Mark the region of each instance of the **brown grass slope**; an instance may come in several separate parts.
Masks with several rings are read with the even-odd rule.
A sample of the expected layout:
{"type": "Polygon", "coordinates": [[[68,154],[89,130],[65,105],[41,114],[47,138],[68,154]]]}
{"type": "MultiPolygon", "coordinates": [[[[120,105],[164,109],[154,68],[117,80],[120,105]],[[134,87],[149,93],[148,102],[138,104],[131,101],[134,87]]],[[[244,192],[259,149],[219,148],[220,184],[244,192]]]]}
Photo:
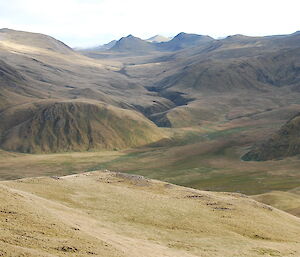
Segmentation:
{"type": "Polygon", "coordinates": [[[10,119],[6,127],[2,128],[2,132],[1,147],[7,150],[31,153],[44,152],[77,151],[126,148],[143,145],[159,140],[163,137],[163,133],[152,123],[147,120],[139,113],[110,106],[97,103],[91,103],[76,101],[70,102],[62,102],[42,103],[28,107],[28,112],[24,113],[24,109],[17,109],[7,115],[6,120],[10,119]]]}
{"type": "Polygon", "coordinates": [[[265,141],[254,146],[252,150],[245,154],[241,159],[248,161],[263,161],[275,159],[280,159],[286,157],[295,155],[300,154],[300,114],[298,114],[290,120],[284,125],[282,126],[280,130],[265,141]]]}
{"type": "Polygon", "coordinates": [[[300,252],[300,222],[298,218],[253,200],[241,194],[205,192],[147,179],[139,176],[97,171],[83,174],[57,178],[34,178],[0,183],[0,222],[2,230],[0,237],[0,253],[5,256],[109,256],[151,257],[155,256],[190,257],[200,256],[204,257],[263,256],[298,256],[300,252]]]}

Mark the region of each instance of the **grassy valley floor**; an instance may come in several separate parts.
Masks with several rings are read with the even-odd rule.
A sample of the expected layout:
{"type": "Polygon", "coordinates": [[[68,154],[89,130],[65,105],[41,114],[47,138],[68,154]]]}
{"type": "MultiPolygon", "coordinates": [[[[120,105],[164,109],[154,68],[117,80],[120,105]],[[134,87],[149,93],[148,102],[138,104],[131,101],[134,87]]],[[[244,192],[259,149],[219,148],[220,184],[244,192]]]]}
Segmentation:
{"type": "Polygon", "coordinates": [[[300,187],[300,160],[297,156],[280,160],[261,162],[246,162],[239,159],[259,137],[264,137],[279,126],[272,124],[274,128],[270,128],[270,124],[263,124],[254,127],[248,120],[237,124],[232,122],[211,124],[199,127],[180,129],[165,129],[164,133],[169,135],[169,138],[147,146],[120,151],[78,152],[47,154],[28,154],[0,151],[0,180],[11,180],[29,177],[46,176],[60,176],[105,169],[139,175],[197,189],[211,191],[243,193],[249,195],[254,195],[254,199],[271,205],[295,215],[299,215],[299,194],[295,194],[296,188],[300,187]]]}
{"type": "Polygon", "coordinates": [[[120,151],[85,152],[69,153],[43,154],[24,154],[0,151],[0,179],[5,180],[36,176],[67,175],[79,172],[105,169],[142,175],[151,178],[203,190],[237,192],[253,195],[264,193],[274,190],[286,191],[300,186],[300,175],[299,171],[300,161],[298,157],[287,158],[283,160],[260,162],[241,162],[240,157],[257,138],[258,130],[263,138],[269,127],[254,128],[250,125],[246,126],[232,127],[228,125],[213,124],[206,127],[182,129],[166,129],[166,133],[171,135],[170,139],[166,139],[154,144],[139,148],[120,151]]]}

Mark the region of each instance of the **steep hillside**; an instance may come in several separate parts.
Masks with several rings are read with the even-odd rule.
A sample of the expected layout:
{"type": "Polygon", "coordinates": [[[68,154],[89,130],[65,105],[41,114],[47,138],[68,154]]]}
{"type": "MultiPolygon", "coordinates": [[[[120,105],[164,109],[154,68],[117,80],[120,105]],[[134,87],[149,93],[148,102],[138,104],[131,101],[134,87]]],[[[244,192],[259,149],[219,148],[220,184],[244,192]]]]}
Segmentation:
{"type": "Polygon", "coordinates": [[[41,97],[43,94],[33,89],[31,83],[33,82],[24,76],[13,67],[8,64],[2,60],[0,60],[0,100],[1,98],[0,105],[0,111],[15,103],[15,102],[22,103],[27,101],[31,101],[36,98],[41,97]]]}
{"type": "Polygon", "coordinates": [[[300,113],[286,123],[276,134],[272,135],[272,137],[261,143],[257,143],[250,152],[246,153],[242,158],[243,160],[248,161],[263,161],[275,159],[280,159],[286,157],[295,155],[300,154],[300,113]]]}
{"type": "Polygon", "coordinates": [[[156,141],[163,138],[163,133],[153,124],[138,113],[102,104],[73,101],[67,102],[40,103],[33,106],[26,106],[22,109],[18,109],[11,111],[7,114],[5,112],[1,114],[2,118],[6,120],[7,124],[2,124],[0,145],[3,149],[30,153],[45,152],[78,151],[125,148],[142,145],[156,141]]]}
{"type": "Polygon", "coordinates": [[[119,173],[98,171],[63,177],[25,179],[0,183],[0,201],[1,205],[0,220],[2,231],[0,235],[0,253],[4,256],[106,256],[151,257],[155,256],[176,257],[188,257],[205,256],[225,257],[240,256],[250,257],[267,256],[298,256],[300,252],[299,236],[300,230],[300,219],[268,206],[257,202],[241,194],[205,192],[147,179],[143,177],[119,173]]]}
{"type": "Polygon", "coordinates": [[[19,83],[21,85],[26,83],[27,82],[25,78],[19,72],[9,65],[2,60],[0,60],[0,84],[3,89],[3,87],[12,88],[16,88],[19,83]]]}

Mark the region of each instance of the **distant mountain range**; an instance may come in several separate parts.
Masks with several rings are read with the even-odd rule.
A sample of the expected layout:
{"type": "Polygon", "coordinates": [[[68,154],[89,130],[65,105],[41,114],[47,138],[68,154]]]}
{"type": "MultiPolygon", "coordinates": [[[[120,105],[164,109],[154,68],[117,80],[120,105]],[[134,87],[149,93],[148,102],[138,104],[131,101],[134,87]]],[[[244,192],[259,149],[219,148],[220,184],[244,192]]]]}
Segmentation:
{"type": "Polygon", "coordinates": [[[195,46],[214,41],[214,39],[208,36],[199,35],[195,34],[189,34],[181,32],[177,35],[171,40],[167,42],[163,42],[158,44],[158,49],[160,49],[170,51],[176,51],[187,48],[195,46]]]}
{"type": "Polygon", "coordinates": [[[285,122],[296,114],[300,97],[300,36],[299,32],[288,35],[261,37],[251,37],[236,35],[217,40],[208,36],[180,33],[171,40],[164,42],[151,42],[129,35],[107,45],[108,50],[99,49],[75,51],[63,43],[46,35],[2,29],[0,44],[0,119],[6,122],[0,123],[0,147],[9,150],[28,152],[58,151],[88,149],[112,149],[112,144],[101,139],[101,135],[108,139],[110,134],[117,141],[113,144],[120,148],[152,142],[165,136],[157,127],[185,127],[196,126],[205,122],[223,122],[248,119],[254,121],[263,115],[278,122],[285,122]],[[113,122],[121,112],[131,119],[132,125],[119,121],[125,129],[113,129],[113,122]],[[60,129],[57,118],[76,124],[76,130],[65,131],[60,129]],[[36,133],[43,135],[43,148],[39,148],[36,133]],[[94,112],[101,112],[110,117],[109,121],[99,117],[94,112]],[[131,139],[125,142],[122,132],[127,129],[131,139]],[[89,131],[90,124],[98,124],[95,131],[89,131]],[[139,134],[129,129],[134,123],[139,134]],[[70,149],[63,148],[64,142],[68,142],[70,149]],[[45,128],[39,125],[40,121],[48,124],[45,128]],[[82,142],[77,141],[77,135],[84,139],[82,142]],[[282,112],[283,106],[290,107],[282,112]],[[70,105],[70,101],[75,101],[74,105],[70,105]]]}
{"type": "Polygon", "coordinates": [[[141,39],[132,35],[128,35],[127,37],[123,37],[116,42],[109,50],[111,51],[122,52],[135,52],[133,53],[140,52],[146,52],[153,51],[156,49],[155,44],[152,43],[141,39]]]}
{"type": "Polygon", "coordinates": [[[97,47],[85,49],[81,49],[82,52],[88,52],[92,51],[96,52],[100,51],[107,51],[124,52],[136,54],[139,53],[146,53],[150,51],[175,51],[190,47],[195,46],[201,43],[205,43],[210,42],[214,39],[210,37],[194,34],[189,34],[181,32],[173,38],[168,38],[158,35],[157,35],[145,40],[139,38],[132,35],[129,35],[118,40],[114,40],[106,44],[97,47]]]}
{"type": "MultiPolygon", "coordinates": [[[[77,50],[90,51],[103,51],[111,49],[118,41],[119,40],[113,40],[108,43],[94,47],[88,48],[81,48],[77,50]]],[[[152,43],[157,43],[166,42],[172,39],[173,38],[168,38],[160,35],[156,35],[154,36],[149,38],[145,40],[142,41],[144,41],[152,43]]],[[[131,35],[130,35],[126,37],[129,38],[132,36],[132,39],[136,38],[131,35]]],[[[125,38],[121,38],[119,41],[122,39],[124,39],[125,38]]]]}

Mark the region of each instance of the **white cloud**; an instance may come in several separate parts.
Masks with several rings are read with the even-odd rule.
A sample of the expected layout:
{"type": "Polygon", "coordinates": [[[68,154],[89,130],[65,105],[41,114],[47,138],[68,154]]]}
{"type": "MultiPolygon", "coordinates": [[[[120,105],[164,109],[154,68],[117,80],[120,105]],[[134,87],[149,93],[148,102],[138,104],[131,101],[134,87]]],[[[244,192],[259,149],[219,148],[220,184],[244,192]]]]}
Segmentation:
{"type": "Polygon", "coordinates": [[[299,0],[251,0],[244,1],[238,0],[159,0],[78,0],[48,0],[43,1],[37,0],[0,0],[0,27],[7,27],[49,34],[73,46],[80,45],[91,45],[104,43],[112,39],[131,34],[144,38],[157,34],[172,35],[182,31],[193,33],[206,34],[216,37],[239,33],[249,35],[260,35],[290,33],[300,29],[300,17],[298,13],[300,5],[299,0]]]}

